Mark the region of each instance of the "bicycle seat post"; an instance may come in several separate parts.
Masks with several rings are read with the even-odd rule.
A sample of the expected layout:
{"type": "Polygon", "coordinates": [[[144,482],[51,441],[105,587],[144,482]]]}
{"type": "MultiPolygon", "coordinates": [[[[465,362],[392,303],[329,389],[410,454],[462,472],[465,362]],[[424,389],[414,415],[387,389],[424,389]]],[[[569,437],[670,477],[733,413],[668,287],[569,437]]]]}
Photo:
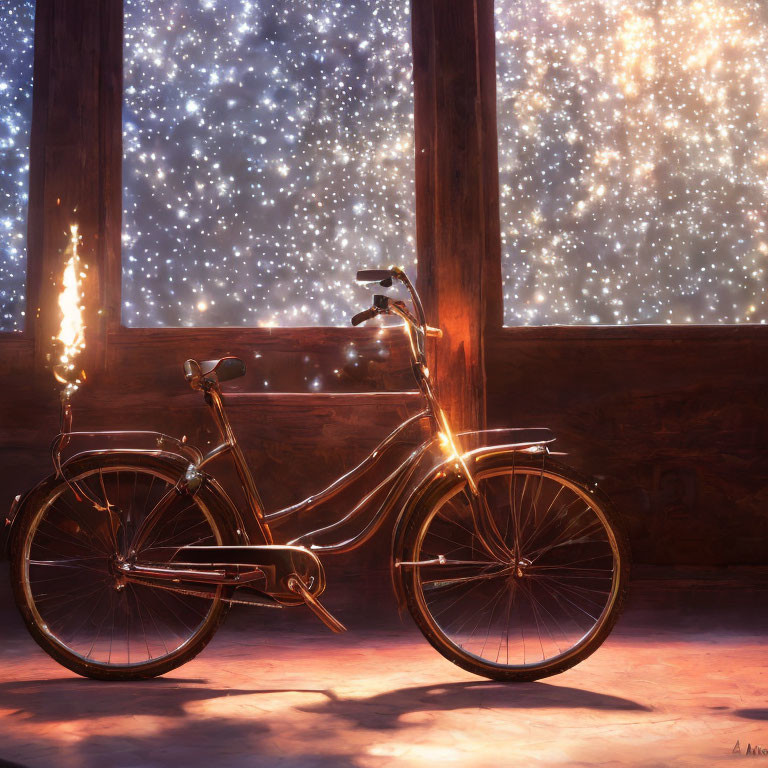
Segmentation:
{"type": "Polygon", "coordinates": [[[224,408],[223,400],[218,381],[213,376],[206,376],[201,379],[200,387],[204,393],[205,401],[211,410],[213,417],[225,446],[231,454],[237,475],[253,518],[265,543],[269,544],[273,543],[273,537],[269,526],[265,519],[265,511],[252,474],[224,408]]]}

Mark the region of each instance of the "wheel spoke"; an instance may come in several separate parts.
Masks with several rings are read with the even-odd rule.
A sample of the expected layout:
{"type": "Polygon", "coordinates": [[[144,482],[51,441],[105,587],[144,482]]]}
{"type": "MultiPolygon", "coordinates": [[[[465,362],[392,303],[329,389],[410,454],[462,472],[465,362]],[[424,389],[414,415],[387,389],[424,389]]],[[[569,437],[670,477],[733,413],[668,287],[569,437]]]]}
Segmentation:
{"type": "Polygon", "coordinates": [[[49,643],[78,660],[102,669],[121,667],[139,668],[156,663],[175,654],[202,630],[217,603],[218,591],[211,598],[187,595],[123,581],[122,572],[112,564],[127,554],[122,548],[131,540],[152,508],[158,512],[152,526],[153,546],[169,545],[175,548],[203,543],[223,543],[212,516],[195,496],[176,503],[175,479],[140,466],[113,467],[104,464],[72,477],[72,482],[104,504],[105,510],[95,510],[91,501],[79,502],[68,484],[62,481],[47,503],[36,512],[25,533],[23,552],[25,595],[35,621],[49,643]],[[175,502],[172,508],[157,507],[166,498],[175,502]]]}
{"type": "Polygon", "coordinates": [[[412,575],[429,625],[443,638],[449,658],[459,655],[484,669],[535,670],[561,663],[594,637],[606,619],[617,588],[618,553],[608,519],[580,484],[566,481],[543,463],[518,461],[495,472],[475,477],[481,498],[474,509],[465,487],[424,517],[412,553],[413,561],[442,560],[414,568],[412,575]],[[489,552],[482,542],[486,533],[511,550],[507,557],[500,551],[489,552]],[[477,523],[476,509],[483,509],[484,522],[477,523]]]}

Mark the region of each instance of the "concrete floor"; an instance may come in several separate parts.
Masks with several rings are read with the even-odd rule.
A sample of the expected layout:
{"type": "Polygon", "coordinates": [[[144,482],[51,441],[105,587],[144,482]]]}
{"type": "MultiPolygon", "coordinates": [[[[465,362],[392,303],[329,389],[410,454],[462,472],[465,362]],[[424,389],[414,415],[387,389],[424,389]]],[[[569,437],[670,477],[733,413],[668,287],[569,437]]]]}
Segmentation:
{"type": "MultiPolygon", "coordinates": [[[[41,653],[7,605],[7,591],[0,591],[0,766],[17,764],[31,768],[118,768],[288,766],[328,768],[399,766],[698,766],[739,764],[750,744],[768,747],[768,614],[766,573],[706,575],[705,581],[691,580],[691,574],[650,572],[634,583],[628,610],[605,645],[587,661],[558,677],[531,684],[503,685],[477,679],[448,663],[425,642],[407,620],[391,622],[391,599],[383,608],[377,627],[359,626],[345,636],[334,636],[296,612],[243,610],[233,613],[222,631],[199,658],[166,678],[142,683],[108,684],[79,679],[41,653]],[[738,740],[742,754],[731,753],[738,740]]],[[[349,605],[340,617],[353,625],[362,612],[349,605]]]]}

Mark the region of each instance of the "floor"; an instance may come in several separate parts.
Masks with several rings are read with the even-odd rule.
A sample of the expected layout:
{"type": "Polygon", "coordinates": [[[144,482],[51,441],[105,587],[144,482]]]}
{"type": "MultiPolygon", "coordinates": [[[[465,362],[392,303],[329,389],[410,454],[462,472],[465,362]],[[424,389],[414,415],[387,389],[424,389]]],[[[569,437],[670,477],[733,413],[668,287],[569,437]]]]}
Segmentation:
{"type": "Polygon", "coordinates": [[[736,764],[758,745],[768,747],[768,609],[768,579],[764,572],[699,574],[649,571],[634,582],[629,607],[611,637],[595,655],[563,675],[532,684],[502,685],[474,678],[438,656],[406,620],[399,622],[393,617],[391,600],[385,598],[375,626],[359,617],[373,614],[347,606],[340,617],[356,627],[346,635],[336,637],[297,612],[244,609],[234,614],[201,657],[163,679],[141,683],[107,684],[77,678],[45,656],[29,638],[8,603],[7,591],[0,591],[0,766],[19,765],[29,768],[115,768],[296,766],[326,768],[439,765],[444,766],[699,766],[736,764]]]}

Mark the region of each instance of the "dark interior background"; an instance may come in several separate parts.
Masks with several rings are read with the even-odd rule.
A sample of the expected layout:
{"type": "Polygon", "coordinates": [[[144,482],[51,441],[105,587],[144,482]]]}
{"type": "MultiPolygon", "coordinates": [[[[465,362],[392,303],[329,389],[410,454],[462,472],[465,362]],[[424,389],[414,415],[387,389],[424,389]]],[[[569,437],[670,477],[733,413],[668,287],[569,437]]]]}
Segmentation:
{"type": "MultiPolygon", "coordinates": [[[[563,328],[500,329],[497,215],[494,225],[494,173],[493,50],[486,47],[493,4],[480,0],[455,3],[455,19],[443,19],[440,0],[414,4],[414,45],[417,115],[417,180],[420,286],[432,319],[447,330],[435,367],[441,391],[460,422],[487,422],[488,426],[548,426],[558,435],[556,449],[568,453],[567,461],[599,481],[614,501],[629,530],[635,561],[641,564],[732,566],[768,564],[766,366],[768,339],[765,327],[563,328]],[[482,139],[476,147],[465,140],[468,130],[482,139]],[[468,195],[474,203],[451,217],[468,195]],[[466,92],[482,100],[480,112],[466,92]]],[[[201,398],[184,385],[181,366],[185,358],[208,359],[226,354],[241,355],[250,369],[249,377],[224,388],[238,391],[225,401],[268,507],[274,508],[316,491],[359,460],[402,419],[418,410],[421,400],[412,390],[402,334],[387,334],[385,356],[373,351],[373,334],[365,329],[140,331],[120,328],[119,315],[120,97],[120,1],[106,0],[95,10],[85,1],[38,0],[35,76],[37,84],[31,155],[29,329],[23,334],[0,334],[0,370],[4,373],[0,414],[0,510],[7,510],[13,498],[52,471],[47,447],[58,430],[58,393],[47,360],[55,317],[55,276],[61,271],[63,239],[71,211],[79,209],[91,294],[101,301],[89,318],[88,381],[73,402],[77,429],[157,429],[203,446],[214,437],[201,398]],[[319,374],[334,384],[325,393],[307,393],[307,376],[319,374]],[[250,385],[267,372],[273,385],[269,395],[250,385]],[[352,340],[361,352],[351,367],[344,350],[352,340]]],[[[372,589],[386,585],[389,539],[385,530],[375,542],[331,565],[331,591],[372,589]]],[[[347,510],[351,498],[341,497],[317,517],[347,510]]]]}
{"type": "MultiPolygon", "coordinates": [[[[767,417],[762,392],[767,373],[762,340],[740,333],[710,335],[685,331],[688,338],[631,340],[625,337],[581,338],[565,331],[556,339],[543,332],[510,332],[490,340],[487,351],[488,426],[551,426],[558,438],[555,448],[568,454],[565,460],[602,484],[627,524],[636,564],[730,566],[766,564],[768,463],[766,449],[767,417]]],[[[313,493],[364,457],[395,425],[420,408],[420,396],[413,392],[383,391],[376,394],[352,393],[237,394],[224,400],[257,478],[266,505],[273,509],[313,493]]],[[[181,363],[185,357],[232,353],[253,359],[255,345],[242,342],[216,345],[193,339],[169,348],[149,339],[133,350],[113,350],[122,361],[89,382],[73,401],[77,429],[154,429],[187,438],[199,447],[215,439],[212,422],[199,394],[190,392],[182,378],[181,363]]],[[[6,380],[0,415],[2,426],[1,503],[6,510],[14,497],[51,471],[48,444],[58,428],[58,389],[49,375],[31,373],[31,357],[13,353],[6,344],[0,348],[6,380]]],[[[332,571],[361,579],[386,582],[389,538],[385,529],[375,541],[354,553],[333,558],[332,571]]],[[[303,528],[349,509],[355,498],[353,492],[298,521],[303,528]]],[[[375,377],[391,375],[392,384],[408,380],[395,355],[375,366],[375,377]]],[[[234,478],[224,458],[217,469],[230,481],[234,478]]],[[[317,358],[315,366],[334,366],[317,358]]]]}

